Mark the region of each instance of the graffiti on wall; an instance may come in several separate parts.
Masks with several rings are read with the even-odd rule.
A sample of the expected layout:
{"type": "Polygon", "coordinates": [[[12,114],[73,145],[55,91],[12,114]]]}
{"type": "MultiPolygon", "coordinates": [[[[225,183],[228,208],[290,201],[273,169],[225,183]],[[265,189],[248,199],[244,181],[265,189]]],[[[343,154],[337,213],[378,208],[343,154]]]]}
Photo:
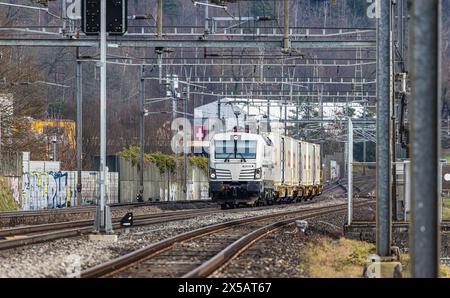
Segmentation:
{"type": "MultiPolygon", "coordinates": [[[[48,172],[44,171],[33,171],[22,176],[22,191],[21,204],[23,210],[30,210],[50,208],[63,208],[76,205],[77,199],[77,194],[76,190],[77,182],[77,173],[72,171],[60,171],[56,172],[52,171],[48,172]]],[[[83,186],[82,193],[83,203],[95,202],[98,195],[98,180],[99,176],[97,172],[82,172],[82,182],[83,186]]],[[[109,199],[109,203],[114,203],[118,202],[118,173],[109,173],[107,181],[107,195],[109,199]]]]}
{"type": "Polygon", "coordinates": [[[74,189],[73,185],[68,185],[68,172],[44,172],[34,171],[36,172],[25,173],[23,176],[23,188],[22,205],[25,210],[33,209],[52,208],[58,208],[67,207],[71,205],[70,199],[77,194],[72,193],[74,189]]]}

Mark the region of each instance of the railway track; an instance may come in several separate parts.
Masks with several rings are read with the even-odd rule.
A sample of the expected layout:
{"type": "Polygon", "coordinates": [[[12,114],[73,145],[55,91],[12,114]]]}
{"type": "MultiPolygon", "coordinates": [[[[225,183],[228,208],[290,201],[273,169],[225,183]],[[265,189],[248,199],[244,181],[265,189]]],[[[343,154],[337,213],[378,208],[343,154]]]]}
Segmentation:
{"type": "MultiPolygon", "coordinates": [[[[0,238],[5,239],[0,241],[0,250],[8,249],[65,238],[80,236],[92,232],[93,220],[80,220],[76,221],[72,221],[44,224],[35,225],[11,228],[0,230],[0,238]]],[[[134,216],[134,226],[140,226],[163,223],[167,222],[185,220],[199,216],[210,215],[219,212],[225,212],[230,213],[237,212],[241,212],[248,209],[242,209],[220,210],[217,208],[207,208],[199,210],[191,210],[169,211],[161,213],[156,213],[134,216]]],[[[113,218],[113,228],[118,229],[122,228],[120,224],[120,218],[113,218]]],[[[340,186],[335,183],[327,186],[324,191],[328,192],[340,186]]],[[[252,208],[252,210],[261,210],[271,208],[278,208],[278,204],[274,206],[267,206],[252,208]]]]}
{"type": "MultiPolygon", "coordinates": [[[[0,250],[13,248],[64,238],[80,236],[92,232],[93,220],[88,220],[86,221],[79,221],[48,224],[33,226],[0,230],[0,237],[7,238],[4,240],[0,240],[0,250]]],[[[141,226],[189,219],[198,216],[207,215],[220,211],[217,209],[207,209],[209,210],[191,211],[160,213],[136,216],[134,220],[133,226],[141,226]]],[[[116,218],[113,222],[113,229],[121,229],[122,227],[119,221],[120,219],[116,218]]]]}
{"type": "MultiPolygon", "coordinates": [[[[0,230],[4,228],[21,226],[42,225],[52,223],[61,223],[71,221],[91,220],[95,216],[95,206],[85,206],[83,207],[76,207],[64,209],[57,209],[33,211],[5,212],[0,212],[0,230]]],[[[203,210],[210,208],[216,208],[216,204],[210,200],[205,200],[201,201],[184,201],[156,202],[134,203],[115,205],[111,206],[111,210],[112,216],[120,216],[128,211],[141,210],[133,213],[143,214],[153,212],[152,209],[155,209],[163,211],[177,211],[189,209],[203,210]]]]}
{"type": "MultiPolygon", "coordinates": [[[[19,227],[7,228],[0,230],[0,238],[37,233],[42,232],[53,231],[72,228],[84,227],[93,225],[93,220],[79,220],[75,221],[71,221],[52,223],[44,224],[30,225],[19,227]]],[[[200,210],[167,211],[163,213],[157,213],[133,216],[137,220],[143,220],[155,218],[178,216],[179,215],[192,215],[196,216],[206,214],[210,214],[215,211],[220,211],[216,208],[207,208],[200,210]]],[[[324,193],[329,192],[341,186],[342,186],[341,182],[337,182],[325,187],[324,193]]],[[[271,207],[258,207],[251,210],[258,210],[271,207]]],[[[120,221],[120,218],[114,218],[112,222],[116,223],[120,221]]],[[[129,204],[129,206],[140,206],[135,204],[129,204]]],[[[51,210],[43,210],[43,213],[49,212],[51,210]]],[[[38,213],[34,215],[40,214],[38,213]]]]}
{"type": "MultiPolygon", "coordinates": [[[[354,192],[359,193],[370,190],[369,188],[361,187],[355,184],[360,184],[361,182],[365,183],[365,182],[374,180],[376,178],[372,176],[361,176],[359,177],[355,177],[353,180],[354,186],[353,184],[354,192]]],[[[344,190],[344,195],[346,195],[348,190],[348,182],[346,178],[342,178],[335,182],[331,184],[330,184],[328,188],[324,190],[324,192],[328,192],[333,190],[337,188],[340,188],[344,190]]]]}
{"type": "MultiPolygon", "coordinates": [[[[48,209],[25,211],[10,211],[0,212],[0,220],[3,218],[26,217],[30,217],[48,215],[70,214],[74,214],[90,212],[95,212],[96,205],[85,205],[81,206],[76,206],[67,208],[53,209],[48,209]]],[[[169,207],[178,206],[182,208],[184,204],[185,205],[205,204],[206,205],[216,205],[212,200],[190,200],[188,201],[162,201],[140,202],[120,203],[112,204],[108,205],[113,209],[124,207],[131,207],[129,208],[146,206],[169,207]]],[[[346,179],[344,178],[329,184],[325,186],[333,189],[337,187],[336,183],[341,185],[345,185],[346,179]]],[[[355,177],[353,182],[359,182],[363,180],[373,179],[373,177],[355,177]]]]}
{"type": "MultiPolygon", "coordinates": [[[[36,225],[21,227],[11,228],[0,230],[0,238],[4,238],[0,242],[0,250],[8,249],[65,238],[81,236],[92,232],[93,220],[81,220],[79,221],[74,221],[36,225]]],[[[220,210],[217,208],[210,208],[210,209],[178,211],[170,211],[162,213],[155,213],[135,216],[133,226],[143,226],[168,222],[185,220],[200,216],[204,216],[222,212],[229,213],[233,213],[242,212],[249,209],[242,209],[220,210]]],[[[274,206],[268,206],[252,208],[251,210],[255,211],[273,208],[282,208],[284,205],[278,205],[274,206]]],[[[121,229],[120,218],[113,219],[113,229],[121,229]]],[[[314,202],[309,202],[308,205],[314,202]]]]}
{"type": "MultiPolygon", "coordinates": [[[[306,219],[333,213],[346,211],[346,203],[338,205],[314,208],[251,217],[208,226],[180,234],[158,242],[82,272],[81,277],[88,278],[108,276],[127,277],[206,277],[242,252],[248,246],[268,233],[285,225],[292,223],[297,219],[306,219]]],[[[368,201],[354,204],[358,206],[368,204],[368,201]]]]}
{"type": "MultiPolygon", "coordinates": [[[[0,238],[3,238],[11,236],[24,235],[37,233],[42,232],[61,230],[64,229],[81,227],[92,226],[95,220],[78,220],[76,221],[71,221],[55,223],[43,224],[26,226],[22,227],[16,227],[0,230],[0,238]]],[[[192,215],[196,216],[210,213],[219,210],[216,208],[207,208],[209,209],[196,210],[174,211],[163,212],[159,213],[155,213],[140,215],[135,215],[134,219],[139,221],[144,220],[158,218],[169,218],[176,217],[182,215],[192,215]]],[[[113,219],[113,223],[119,223],[121,218],[119,217],[113,219]]]]}
{"type": "MultiPolygon", "coordinates": [[[[5,240],[0,240],[0,250],[8,249],[65,238],[81,236],[92,232],[93,220],[83,220],[79,221],[75,221],[28,226],[24,227],[12,228],[0,230],[0,237],[5,240]]],[[[141,226],[164,223],[168,222],[185,220],[200,216],[204,216],[222,212],[233,213],[241,212],[248,209],[219,210],[218,208],[211,209],[181,211],[174,211],[135,216],[133,226],[141,226]]],[[[120,218],[113,219],[113,229],[121,229],[120,218]]],[[[254,211],[272,208],[280,208],[283,206],[266,206],[264,207],[251,208],[254,211]]]]}
{"type": "MultiPolygon", "coordinates": [[[[83,206],[78,206],[66,208],[52,209],[48,209],[25,211],[12,211],[0,212],[0,221],[3,219],[7,219],[16,218],[21,219],[26,218],[46,216],[54,216],[71,214],[94,213],[97,205],[85,205],[83,206]]],[[[175,209],[179,208],[180,209],[184,208],[187,204],[188,206],[195,205],[215,205],[215,203],[210,200],[193,200],[189,201],[166,201],[144,202],[122,203],[108,205],[112,208],[112,210],[125,207],[131,208],[149,206],[161,207],[163,209],[171,208],[175,209]]]]}

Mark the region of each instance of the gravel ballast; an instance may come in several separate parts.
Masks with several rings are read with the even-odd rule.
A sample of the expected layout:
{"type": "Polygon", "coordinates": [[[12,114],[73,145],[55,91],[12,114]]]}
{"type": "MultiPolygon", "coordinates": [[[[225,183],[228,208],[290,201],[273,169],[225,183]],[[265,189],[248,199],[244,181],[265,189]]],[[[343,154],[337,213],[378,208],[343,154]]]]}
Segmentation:
{"type": "Polygon", "coordinates": [[[89,241],[87,236],[64,239],[19,248],[0,251],[0,277],[57,277],[76,276],[79,271],[94,266],[171,236],[208,225],[254,216],[286,211],[301,210],[316,207],[332,205],[343,203],[343,199],[320,197],[313,202],[291,205],[276,206],[272,208],[261,210],[243,209],[233,213],[222,212],[181,221],[132,228],[128,230],[119,230],[115,231],[118,236],[118,241],[114,243],[98,242],[89,241]]]}
{"type": "MultiPolygon", "coordinates": [[[[293,278],[310,277],[308,272],[304,271],[300,264],[305,261],[304,257],[306,250],[307,243],[316,241],[322,237],[330,237],[338,239],[343,236],[343,226],[346,221],[346,212],[341,212],[322,216],[307,220],[308,224],[307,236],[302,238],[293,225],[287,226],[271,233],[267,236],[254,244],[247,250],[212,275],[211,277],[230,278],[293,278]]],[[[360,218],[366,218],[371,217],[374,210],[374,204],[358,208],[354,210],[354,216],[360,218]]]]}

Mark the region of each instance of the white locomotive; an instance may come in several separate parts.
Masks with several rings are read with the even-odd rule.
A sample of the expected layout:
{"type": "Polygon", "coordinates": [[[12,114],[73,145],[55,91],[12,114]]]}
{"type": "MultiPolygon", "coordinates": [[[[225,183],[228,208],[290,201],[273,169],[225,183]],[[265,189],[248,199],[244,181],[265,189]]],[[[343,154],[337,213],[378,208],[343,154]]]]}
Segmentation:
{"type": "Polygon", "coordinates": [[[209,176],[210,192],[212,199],[222,205],[223,208],[237,206],[241,204],[254,206],[273,203],[279,201],[291,202],[309,199],[322,192],[321,173],[320,145],[308,143],[274,133],[256,134],[237,132],[215,134],[210,144],[209,176]]]}

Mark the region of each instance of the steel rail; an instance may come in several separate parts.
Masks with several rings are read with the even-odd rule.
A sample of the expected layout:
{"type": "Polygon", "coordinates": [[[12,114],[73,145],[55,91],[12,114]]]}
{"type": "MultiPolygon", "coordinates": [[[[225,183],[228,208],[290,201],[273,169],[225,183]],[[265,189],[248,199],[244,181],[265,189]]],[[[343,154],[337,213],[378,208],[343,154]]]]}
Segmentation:
{"type": "MultiPolygon", "coordinates": [[[[3,250],[34,244],[65,238],[80,236],[92,232],[92,226],[93,222],[91,219],[90,222],[82,221],[84,225],[80,222],[73,222],[59,223],[55,225],[49,224],[45,227],[38,226],[35,229],[34,226],[14,229],[20,233],[13,233],[12,229],[6,230],[0,230],[3,237],[12,236],[17,236],[16,238],[5,240],[0,240],[0,251],[3,250]],[[44,234],[30,234],[33,233],[43,232],[44,231],[52,231],[44,234]],[[28,234],[23,234],[24,232],[28,234]]],[[[244,209],[221,210],[220,209],[207,211],[193,212],[182,214],[169,215],[161,217],[156,216],[161,214],[155,214],[148,217],[143,216],[137,219],[133,224],[133,226],[142,226],[190,219],[198,216],[211,214],[221,212],[233,213],[242,211],[244,209]]],[[[118,221],[113,223],[113,229],[118,229],[123,228],[118,221]]],[[[256,210],[273,207],[271,206],[265,207],[255,208],[252,210],[256,210]]]]}
{"type": "MultiPolygon", "coordinates": [[[[28,226],[11,228],[0,230],[0,238],[3,237],[21,235],[49,231],[79,227],[89,226],[94,224],[92,219],[88,219],[86,220],[70,221],[54,223],[34,225],[28,226]]],[[[210,214],[216,212],[220,212],[220,210],[216,208],[206,208],[208,209],[196,210],[176,211],[172,211],[157,213],[138,215],[134,216],[134,220],[144,220],[153,218],[170,217],[174,216],[196,214],[194,215],[210,214]]],[[[119,222],[122,217],[113,218],[113,222],[119,222]]]]}
{"type": "MultiPolygon", "coordinates": [[[[57,231],[41,234],[34,235],[24,236],[19,235],[16,239],[6,240],[0,240],[0,251],[3,250],[8,249],[34,244],[65,238],[80,236],[86,234],[91,233],[93,229],[92,225],[73,229],[69,229],[61,231],[57,231]]],[[[201,214],[190,213],[192,214],[168,216],[161,218],[154,218],[142,219],[137,221],[133,223],[133,226],[141,226],[164,223],[174,221],[184,220],[193,218],[201,214]]],[[[113,228],[118,229],[123,228],[119,222],[115,222],[117,223],[113,223],[113,228]]]]}
{"type": "Polygon", "coordinates": [[[273,218],[301,213],[321,210],[339,207],[346,209],[346,204],[340,204],[338,205],[321,207],[317,208],[313,208],[306,210],[299,210],[251,217],[212,225],[183,233],[177,235],[157,242],[132,252],[109,261],[98,265],[81,272],[80,277],[85,278],[93,278],[113,275],[127,269],[131,266],[157,255],[171,248],[174,244],[200,237],[208,235],[212,233],[243,224],[250,223],[273,218]]]}
{"type": "MultiPolygon", "coordinates": [[[[66,214],[90,212],[94,211],[96,206],[93,205],[86,206],[72,207],[64,209],[45,209],[37,211],[30,211],[8,212],[0,212],[0,218],[28,217],[35,216],[40,216],[58,214],[66,214]]],[[[213,204],[212,200],[194,200],[190,201],[184,201],[168,202],[164,201],[160,202],[129,203],[110,204],[110,208],[131,207],[156,206],[186,204],[195,204],[200,203],[213,204]]],[[[0,230],[0,237],[12,235],[13,234],[5,234],[4,230],[0,230]]],[[[357,177],[353,180],[357,181],[366,179],[366,177],[357,177]]],[[[64,224],[68,222],[59,222],[57,223],[51,223],[55,225],[58,224],[64,224]]],[[[31,225],[26,227],[16,228],[17,229],[22,229],[30,228],[31,225]]],[[[167,211],[166,214],[170,212],[182,212],[180,211],[167,211]]],[[[86,222],[90,220],[82,220],[84,221],[79,221],[81,226],[81,222],[86,222]]],[[[40,226],[51,225],[49,224],[43,224],[40,226]]],[[[326,187],[323,192],[327,191],[326,187]]],[[[72,227],[78,226],[77,224],[72,227]]],[[[38,226],[37,224],[32,226],[38,226]]]]}
{"type": "MultiPolygon", "coordinates": [[[[47,209],[27,211],[12,211],[0,212],[0,218],[18,217],[37,216],[56,214],[72,213],[85,212],[91,212],[95,211],[96,205],[87,205],[83,206],[80,206],[64,208],[47,209]]],[[[173,201],[145,202],[123,203],[117,203],[108,205],[112,208],[131,207],[153,206],[176,205],[190,204],[205,203],[213,203],[212,200],[192,200],[188,201],[173,201]]]]}
{"type": "MultiPolygon", "coordinates": [[[[0,250],[13,248],[65,238],[80,236],[87,233],[92,232],[92,220],[80,220],[82,221],[65,222],[39,225],[0,230],[0,237],[17,236],[16,238],[7,240],[0,240],[0,250]],[[33,234],[33,233],[52,231],[44,234],[33,234]]],[[[206,215],[221,212],[233,213],[242,211],[242,209],[222,210],[210,208],[208,210],[194,211],[173,211],[165,213],[160,213],[144,215],[139,215],[135,217],[134,226],[141,226],[189,219],[201,215],[206,215]]],[[[322,195],[326,192],[330,191],[339,186],[337,183],[331,183],[324,188],[322,195]]],[[[123,227],[119,223],[120,218],[114,218],[113,229],[119,229],[123,227]]],[[[251,210],[259,210],[273,208],[273,206],[263,206],[265,207],[254,208],[251,210]]],[[[365,177],[358,177],[358,179],[365,177]]]]}
{"type": "MultiPolygon", "coordinates": [[[[299,218],[291,218],[267,225],[252,232],[240,238],[218,253],[213,257],[196,268],[182,276],[184,278],[203,278],[207,277],[219,269],[227,263],[241,254],[254,243],[268,235],[270,233],[285,226],[292,224],[298,219],[308,219],[328,214],[346,211],[346,207],[333,208],[326,210],[304,215],[299,218]]],[[[361,206],[368,203],[358,203],[357,206],[361,206]]]]}
{"type": "MultiPolygon", "coordinates": [[[[0,230],[0,238],[4,238],[10,236],[16,236],[35,233],[67,229],[79,227],[83,227],[92,225],[94,221],[91,219],[85,219],[87,220],[67,221],[54,223],[31,225],[1,229],[0,230]]],[[[223,210],[215,208],[203,208],[200,210],[189,210],[169,211],[157,213],[138,215],[134,216],[134,220],[145,220],[155,218],[167,217],[168,218],[181,215],[195,215],[195,216],[220,212],[236,212],[240,209],[223,210]]],[[[336,186],[327,186],[329,187],[324,189],[324,192],[336,188],[336,186]]],[[[272,206],[254,208],[251,210],[258,210],[267,208],[272,206]]],[[[113,218],[113,222],[119,222],[122,217],[113,218]]]]}

